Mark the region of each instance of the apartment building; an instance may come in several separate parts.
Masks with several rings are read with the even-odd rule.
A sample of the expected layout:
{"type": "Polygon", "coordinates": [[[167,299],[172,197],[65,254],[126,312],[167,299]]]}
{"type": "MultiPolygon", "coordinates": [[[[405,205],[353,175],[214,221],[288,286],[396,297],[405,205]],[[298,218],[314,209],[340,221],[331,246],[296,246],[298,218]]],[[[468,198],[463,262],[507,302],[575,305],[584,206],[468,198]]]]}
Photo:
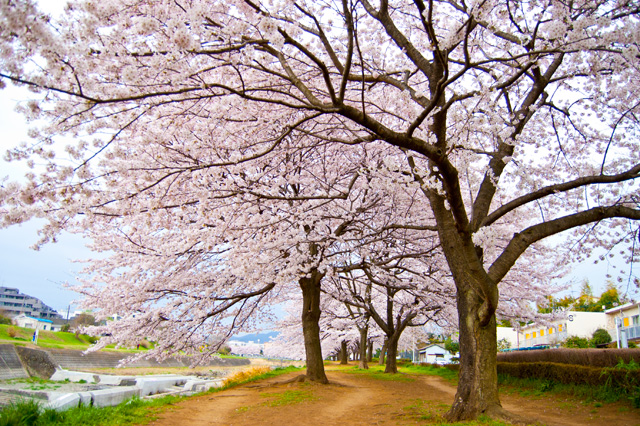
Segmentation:
{"type": "Polygon", "coordinates": [[[620,339],[622,347],[626,347],[623,342],[630,341],[640,342],[640,303],[633,302],[601,312],[585,312],[571,311],[567,312],[565,317],[554,321],[547,325],[533,323],[521,328],[518,333],[518,348],[524,348],[545,345],[557,345],[571,336],[583,337],[589,339],[598,328],[607,330],[614,341],[620,339]],[[617,329],[616,322],[621,326],[617,329]]]}
{"type": "Polygon", "coordinates": [[[35,318],[46,319],[52,319],[61,317],[56,311],[44,303],[38,298],[21,293],[17,288],[0,287],[0,310],[6,315],[12,318],[22,314],[35,318]]]}

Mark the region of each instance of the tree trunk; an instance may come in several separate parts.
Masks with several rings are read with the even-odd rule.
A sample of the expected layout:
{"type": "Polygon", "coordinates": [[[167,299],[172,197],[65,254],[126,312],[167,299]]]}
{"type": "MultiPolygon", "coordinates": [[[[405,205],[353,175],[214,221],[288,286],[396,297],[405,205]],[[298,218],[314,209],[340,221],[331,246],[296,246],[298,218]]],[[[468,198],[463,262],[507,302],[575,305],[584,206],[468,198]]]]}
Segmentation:
{"type": "Polygon", "coordinates": [[[387,350],[387,346],[388,344],[387,339],[385,339],[382,347],[380,352],[378,364],[380,365],[384,365],[385,363],[385,355],[387,350]]]}
{"type": "Polygon", "coordinates": [[[302,311],[301,317],[302,321],[306,360],[306,376],[308,380],[326,384],[328,380],[325,373],[321,346],[319,320],[321,315],[320,306],[321,282],[323,275],[314,268],[310,273],[308,277],[302,278],[299,281],[303,296],[302,311]]]}
{"type": "Polygon", "coordinates": [[[371,341],[368,343],[367,360],[368,362],[372,362],[373,354],[373,341],[371,341]]]}
{"type": "Polygon", "coordinates": [[[366,325],[359,329],[360,334],[359,353],[359,369],[368,369],[367,356],[367,350],[368,328],[368,324],[364,324],[366,325]]]}
{"type": "Polygon", "coordinates": [[[487,324],[482,326],[479,317],[479,311],[482,306],[482,300],[470,289],[465,292],[458,290],[459,333],[460,339],[460,362],[459,379],[456,396],[453,405],[447,415],[448,420],[456,421],[474,419],[483,414],[493,417],[499,417],[504,418],[506,413],[502,408],[499,400],[497,384],[497,339],[495,314],[487,324]]]}
{"type": "Polygon", "coordinates": [[[394,333],[393,336],[387,338],[387,355],[384,373],[388,373],[393,374],[397,373],[397,350],[400,333],[394,333]]]}
{"type": "Polygon", "coordinates": [[[345,340],[341,341],[340,358],[340,365],[344,365],[348,364],[348,354],[347,343],[345,340]]]}

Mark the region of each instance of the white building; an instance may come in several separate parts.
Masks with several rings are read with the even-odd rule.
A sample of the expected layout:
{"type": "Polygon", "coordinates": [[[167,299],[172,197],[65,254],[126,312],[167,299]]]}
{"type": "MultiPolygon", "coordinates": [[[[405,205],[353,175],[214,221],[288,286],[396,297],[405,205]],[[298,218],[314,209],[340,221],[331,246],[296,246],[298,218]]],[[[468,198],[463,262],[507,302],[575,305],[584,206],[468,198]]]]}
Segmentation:
{"type": "Polygon", "coordinates": [[[633,302],[604,311],[607,315],[607,329],[614,340],[616,340],[616,317],[620,325],[620,334],[624,333],[627,341],[640,341],[640,302],[633,302]]]}
{"type": "Polygon", "coordinates": [[[20,314],[13,319],[13,321],[16,325],[20,327],[40,330],[53,331],[59,331],[54,329],[54,325],[52,320],[31,317],[24,314],[20,314]]]}
{"type": "Polygon", "coordinates": [[[418,362],[421,362],[433,364],[448,364],[452,362],[453,355],[442,346],[438,344],[432,344],[419,350],[418,362]]]}
{"type": "Polygon", "coordinates": [[[571,336],[583,337],[588,339],[592,337],[594,331],[600,328],[605,329],[614,337],[615,330],[611,327],[608,327],[608,315],[604,312],[589,312],[567,311],[565,317],[552,321],[549,325],[545,325],[533,323],[521,328],[518,336],[519,344],[518,348],[523,348],[546,345],[557,345],[571,336]]]}

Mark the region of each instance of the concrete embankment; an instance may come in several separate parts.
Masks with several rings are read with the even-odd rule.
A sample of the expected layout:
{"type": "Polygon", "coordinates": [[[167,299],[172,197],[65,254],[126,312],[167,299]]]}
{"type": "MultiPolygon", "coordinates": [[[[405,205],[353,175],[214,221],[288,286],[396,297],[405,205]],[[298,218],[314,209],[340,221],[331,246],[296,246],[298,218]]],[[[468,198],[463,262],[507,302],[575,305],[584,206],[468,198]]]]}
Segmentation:
{"type": "MultiPolygon", "coordinates": [[[[186,394],[205,391],[213,387],[220,387],[223,380],[213,377],[208,378],[185,375],[123,376],[89,373],[73,370],[92,370],[117,367],[131,353],[123,353],[102,351],[89,353],[77,350],[61,349],[27,348],[8,344],[0,346],[0,380],[38,377],[52,380],[56,382],[52,390],[36,391],[20,388],[20,384],[7,383],[0,388],[0,405],[9,402],[15,397],[29,397],[43,402],[49,407],[62,410],[81,405],[104,406],[115,405],[135,396],[143,398],[161,394],[186,394]]],[[[185,357],[178,357],[159,362],[152,360],[140,360],[130,364],[129,367],[145,367],[150,368],[165,367],[189,367],[189,359],[185,357]]],[[[211,359],[206,366],[213,368],[250,366],[251,360],[241,358],[211,359]]]]}
{"type": "Polygon", "coordinates": [[[0,380],[19,378],[26,378],[30,376],[22,363],[14,345],[8,344],[2,344],[0,347],[0,380]]]}

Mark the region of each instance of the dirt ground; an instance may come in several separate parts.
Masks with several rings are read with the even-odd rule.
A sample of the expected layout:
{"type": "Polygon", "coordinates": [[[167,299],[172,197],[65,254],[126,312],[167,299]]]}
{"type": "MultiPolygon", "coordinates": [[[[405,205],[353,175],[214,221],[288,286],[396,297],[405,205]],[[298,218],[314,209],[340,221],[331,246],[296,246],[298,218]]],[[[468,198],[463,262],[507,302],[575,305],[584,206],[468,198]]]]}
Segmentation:
{"type": "MultiPolygon", "coordinates": [[[[441,422],[444,414],[453,400],[456,388],[443,379],[433,376],[404,376],[405,380],[383,380],[365,375],[334,370],[326,372],[331,384],[323,385],[308,383],[284,383],[299,373],[290,374],[233,388],[222,392],[191,398],[176,404],[160,415],[158,419],[149,424],[156,426],[253,426],[257,425],[290,426],[305,426],[424,425],[441,422]]],[[[585,404],[577,400],[548,396],[525,397],[512,394],[500,396],[504,408],[526,418],[538,420],[539,424],[552,426],[595,425],[620,426],[640,426],[640,410],[621,404],[585,404]]]]}

